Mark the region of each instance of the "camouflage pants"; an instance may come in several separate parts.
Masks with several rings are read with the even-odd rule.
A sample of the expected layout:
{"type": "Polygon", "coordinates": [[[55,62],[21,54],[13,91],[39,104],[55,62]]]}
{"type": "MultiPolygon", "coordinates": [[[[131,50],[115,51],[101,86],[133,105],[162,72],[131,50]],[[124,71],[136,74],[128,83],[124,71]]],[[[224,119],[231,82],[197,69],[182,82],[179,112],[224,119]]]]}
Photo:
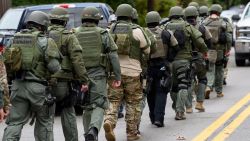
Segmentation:
{"type": "Polygon", "coordinates": [[[142,91],[142,87],[139,76],[137,77],[123,76],[122,74],[122,83],[120,87],[116,89],[112,88],[110,84],[111,84],[112,80],[109,81],[108,97],[110,102],[110,104],[109,108],[106,112],[105,121],[110,121],[111,122],[113,127],[115,128],[117,121],[117,115],[119,108],[120,104],[124,101],[126,106],[126,113],[125,118],[127,125],[127,126],[126,130],[127,134],[136,134],[137,132],[137,126],[140,120],[141,114],[141,106],[143,94],[142,91]]]}
{"type": "Polygon", "coordinates": [[[7,126],[4,131],[3,140],[4,141],[16,141],[20,140],[21,136],[21,132],[23,127],[29,120],[32,111],[35,115],[36,120],[35,124],[34,131],[35,140],[38,141],[53,141],[53,121],[54,113],[53,115],[54,108],[44,104],[46,95],[45,92],[45,86],[39,83],[33,82],[18,81],[14,81],[12,86],[11,89],[11,100],[12,106],[10,109],[10,113],[6,121],[7,126]]]}
{"type": "Polygon", "coordinates": [[[187,60],[175,60],[173,63],[173,69],[172,67],[173,75],[173,82],[172,89],[170,94],[171,98],[173,101],[172,108],[177,112],[185,112],[185,105],[187,100],[188,94],[188,86],[189,82],[188,78],[188,74],[190,66],[190,62],[187,60]]]}
{"type": "MultiPolygon", "coordinates": [[[[3,101],[5,110],[7,110],[9,107],[10,102],[9,97],[9,89],[7,79],[7,75],[5,66],[3,62],[2,58],[0,58],[0,86],[3,91],[3,101]]],[[[1,55],[0,57],[2,57],[1,55]]]]}

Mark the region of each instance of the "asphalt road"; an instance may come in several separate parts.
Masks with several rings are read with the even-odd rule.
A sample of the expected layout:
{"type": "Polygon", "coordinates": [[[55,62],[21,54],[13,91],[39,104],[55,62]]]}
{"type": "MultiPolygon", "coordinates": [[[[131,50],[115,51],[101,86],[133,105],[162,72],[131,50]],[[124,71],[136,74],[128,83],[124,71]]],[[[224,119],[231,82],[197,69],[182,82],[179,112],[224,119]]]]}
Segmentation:
{"type": "MultiPolygon", "coordinates": [[[[233,49],[230,57],[229,70],[228,84],[224,88],[224,92],[225,96],[222,98],[217,98],[215,93],[212,93],[210,100],[205,101],[206,112],[202,113],[198,113],[195,109],[193,114],[188,114],[186,120],[182,121],[174,121],[175,113],[171,108],[172,101],[168,96],[168,102],[166,108],[165,123],[165,127],[161,128],[158,128],[151,124],[148,115],[148,106],[144,111],[142,118],[141,130],[142,136],[140,140],[143,141],[176,141],[179,137],[187,141],[201,141],[205,140],[210,141],[224,141],[222,140],[231,141],[250,141],[250,108],[246,108],[250,105],[250,88],[250,69],[249,65],[245,67],[236,67],[234,60],[234,54],[233,49]]],[[[126,141],[126,128],[125,124],[124,119],[119,119],[118,124],[115,130],[117,141],[126,141]]],[[[54,127],[54,133],[55,141],[60,141],[65,140],[63,136],[59,117],[56,117],[54,127]]],[[[33,126],[27,125],[23,128],[21,141],[33,141],[33,126]]],[[[79,116],[77,120],[78,124],[79,141],[84,141],[83,132],[82,117],[79,116]]],[[[105,141],[104,133],[103,128],[99,136],[99,141],[105,141]]],[[[2,123],[0,126],[0,140],[2,137],[4,128],[6,125],[2,123]]]]}

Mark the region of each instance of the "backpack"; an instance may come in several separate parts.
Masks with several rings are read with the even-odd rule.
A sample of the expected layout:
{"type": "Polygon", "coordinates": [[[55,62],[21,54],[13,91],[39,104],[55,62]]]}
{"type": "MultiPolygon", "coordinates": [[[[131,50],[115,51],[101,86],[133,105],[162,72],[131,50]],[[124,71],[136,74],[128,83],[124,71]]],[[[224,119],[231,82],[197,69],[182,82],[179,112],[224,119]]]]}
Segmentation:
{"type": "Polygon", "coordinates": [[[178,42],[178,44],[180,48],[184,48],[185,46],[187,36],[189,36],[185,31],[186,24],[184,23],[173,23],[171,22],[167,24],[166,27],[168,29],[172,31],[174,36],[178,42]]]}
{"type": "Polygon", "coordinates": [[[221,19],[217,20],[211,20],[213,19],[209,20],[205,23],[205,25],[208,29],[210,32],[212,36],[212,39],[211,40],[213,44],[219,44],[217,43],[223,44],[227,43],[227,39],[226,34],[224,29],[223,31],[223,27],[222,25],[223,21],[221,19]]]}
{"type": "Polygon", "coordinates": [[[39,36],[40,32],[33,32],[33,33],[26,30],[23,31],[14,35],[13,42],[10,47],[6,48],[6,50],[4,54],[5,60],[5,64],[8,71],[9,72],[16,72],[20,70],[27,71],[28,71],[32,70],[35,64],[37,63],[39,54],[41,51],[38,46],[37,42],[38,34],[39,36]]]}

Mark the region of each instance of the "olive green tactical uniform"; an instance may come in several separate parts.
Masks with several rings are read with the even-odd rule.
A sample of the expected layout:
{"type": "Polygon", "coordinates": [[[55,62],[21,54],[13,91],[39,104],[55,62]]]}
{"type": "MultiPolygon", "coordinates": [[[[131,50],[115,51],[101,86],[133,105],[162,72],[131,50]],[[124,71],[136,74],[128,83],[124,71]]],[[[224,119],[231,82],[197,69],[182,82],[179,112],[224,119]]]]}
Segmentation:
{"type": "Polygon", "coordinates": [[[86,71],[82,57],[82,49],[77,39],[74,34],[72,34],[68,31],[62,26],[58,25],[53,25],[49,27],[49,37],[55,40],[62,55],[61,62],[62,70],[51,76],[52,78],[56,78],[57,80],[56,86],[53,86],[52,91],[53,89],[54,94],[57,99],[58,105],[62,110],[61,115],[61,119],[65,140],[70,141],[78,141],[78,134],[76,122],[76,117],[74,107],[75,101],[74,97],[76,96],[71,93],[71,83],[75,80],[80,81],[80,83],[87,83],[87,76],[86,71]]]}
{"type": "Polygon", "coordinates": [[[122,101],[125,101],[126,105],[126,113],[125,120],[127,124],[126,126],[127,138],[129,140],[135,140],[139,139],[137,126],[139,123],[141,115],[141,106],[143,94],[142,89],[142,85],[140,81],[140,75],[142,71],[141,62],[142,54],[147,50],[149,54],[149,41],[146,36],[142,29],[139,25],[133,24],[129,19],[132,15],[133,10],[131,6],[127,4],[122,4],[117,7],[116,14],[118,18],[117,23],[112,25],[110,31],[118,47],[118,52],[120,61],[122,78],[122,82],[121,86],[117,88],[109,87],[108,91],[108,95],[110,103],[111,103],[105,117],[105,122],[104,126],[106,138],[108,141],[112,141],[115,137],[114,135],[110,135],[107,130],[111,125],[112,131],[116,127],[117,119],[118,108],[122,101]],[[136,39],[133,32],[143,35],[136,39]],[[123,20],[119,19],[121,17],[126,17],[127,19],[123,20]],[[143,41],[141,40],[145,41],[145,46],[143,41]]]}
{"type": "MultiPolygon", "coordinates": [[[[176,111],[176,119],[185,119],[185,114],[184,116],[185,109],[185,105],[188,95],[188,89],[190,82],[191,81],[189,77],[190,67],[190,62],[192,58],[192,47],[191,42],[195,47],[200,48],[206,46],[203,39],[201,37],[201,33],[191,25],[185,22],[183,19],[179,18],[174,18],[166,25],[166,29],[172,30],[178,42],[180,48],[178,52],[172,65],[173,80],[171,95],[173,102],[172,108],[176,111]],[[182,36],[178,37],[176,33],[177,33],[178,29],[182,31],[182,36]]],[[[176,15],[174,12],[178,12],[177,16],[183,15],[182,14],[182,8],[181,8],[177,6],[172,8],[171,7],[170,14],[171,16],[176,15]],[[178,11],[175,11],[176,8],[178,11]]]]}
{"type": "MultiPolygon", "coordinates": [[[[37,29],[33,27],[32,29],[27,29],[23,30],[19,33],[16,33],[10,48],[12,48],[16,51],[21,50],[21,57],[15,56],[11,56],[11,53],[6,55],[6,61],[5,61],[7,69],[12,70],[14,78],[11,89],[11,104],[10,113],[6,121],[7,126],[5,129],[3,137],[3,141],[16,141],[20,140],[21,136],[21,132],[23,127],[29,120],[31,113],[33,113],[36,119],[34,132],[35,136],[35,140],[40,141],[53,141],[53,123],[54,107],[53,100],[50,95],[46,90],[46,85],[47,83],[46,78],[49,73],[54,73],[60,69],[60,66],[58,61],[59,57],[59,53],[57,47],[55,43],[52,39],[48,39],[44,34],[37,29]],[[11,59],[15,59],[16,57],[21,61],[20,66],[16,66],[17,63],[18,62],[14,61],[13,67],[11,59]],[[16,69],[12,68],[16,67],[16,69]]],[[[30,23],[38,25],[45,29],[46,25],[49,20],[47,15],[44,12],[36,11],[32,12],[28,19],[28,25],[32,26],[30,23]]]]}
{"type": "MultiPolygon", "coordinates": [[[[215,90],[218,95],[219,96],[223,96],[222,90],[223,86],[223,75],[224,73],[223,62],[225,58],[225,53],[229,51],[231,47],[232,43],[232,37],[231,32],[232,34],[231,28],[229,28],[229,24],[226,23],[223,19],[219,17],[214,17],[216,18],[209,16],[203,23],[208,28],[212,35],[212,47],[209,51],[208,57],[209,61],[209,71],[207,72],[208,84],[207,82],[206,98],[209,98],[209,94],[213,89],[213,85],[215,88],[215,90]],[[222,38],[220,37],[221,33],[223,33],[222,38]]],[[[222,10],[221,6],[214,4],[216,5],[212,5],[210,9],[210,13],[213,11],[220,13],[222,10]]]]}
{"type": "Polygon", "coordinates": [[[74,106],[76,102],[76,93],[72,93],[72,89],[78,89],[73,87],[76,80],[80,86],[82,84],[87,82],[87,75],[85,67],[82,56],[82,49],[75,35],[70,32],[65,28],[65,24],[68,20],[68,13],[66,9],[57,7],[50,11],[50,15],[51,25],[48,29],[48,34],[56,43],[60,51],[61,55],[61,62],[62,70],[51,76],[53,82],[56,78],[56,84],[54,84],[52,88],[54,96],[57,98],[57,107],[60,107],[61,111],[61,120],[64,136],[66,141],[78,141],[78,133],[75,113],[74,106]],[[58,24],[57,21],[63,22],[62,24],[58,24]]]}
{"type": "Polygon", "coordinates": [[[198,53],[195,55],[193,55],[192,64],[194,73],[194,79],[193,79],[187,102],[186,104],[187,108],[192,108],[192,95],[193,91],[194,91],[197,97],[197,102],[201,104],[202,106],[202,103],[204,100],[205,91],[207,82],[206,71],[207,73],[206,63],[204,57],[204,55],[206,55],[208,50],[207,46],[211,47],[211,38],[212,36],[206,27],[200,24],[201,23],[197,21],[197,17],[193,24],[190,20],[191,18],[191,20],[195,19],[192,17],[196,17],[199,15],[199,14],[196,8],[192,6],[190,6],[185,9],[185,16],[187,20],[187,22],[189,22],[198,30],[202,33],[202,37],[207,45],[202,48],[197,48],[193,47],[193,51],[195,51],[198,53]],[[198,80],[197,85],[198,86],[194,86],[196,85],[195,78],[196,76],[198,80]]]}
{"type": "Polygon", "coordinates": [[[83,122],[85,133],[87,133],[91,128],[95,127],[99,132],[102,125],[105,110],[108,108],[107,85],[107,75],[109,66],[109,62],[112,66],[113,72],[116,80],[121,80],[120,73],[120,66],[117,53],[117,47],[112,38],[107,31],[103,29],[98,27],[93,23],[83,23],[83,25],[75,29],[75,34],[79,41],[84,51],[83,56],[88,75],[91,80],[89,86],[89,91],[86,98],[86,103],[84,106],[83,118],[83,122]]]}

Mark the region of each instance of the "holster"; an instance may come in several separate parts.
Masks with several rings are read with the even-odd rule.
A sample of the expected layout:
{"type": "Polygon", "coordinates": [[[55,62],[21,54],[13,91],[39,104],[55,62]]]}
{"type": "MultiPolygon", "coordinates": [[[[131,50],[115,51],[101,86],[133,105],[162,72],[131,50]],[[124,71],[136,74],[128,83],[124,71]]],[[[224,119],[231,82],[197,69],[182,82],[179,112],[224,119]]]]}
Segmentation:
{"type": "Polygon", "coordinates": [[[85,95],[82,91],[81,93],[81,83],[78,81],[72,81],[70,84],[70,94],[71,98],[68,99],[71,99],[71,105],[77,105],[81,106],[84,105],[85,101],[85,95]]]}
{"type": "Polygon", "coordinates": [[[151,90],[153,79],[152,77],[148,77],[147,80],[145,92],[146,94],[150,94],[149,93],[151,90]]]}
{"type": "Polygon", "coordinates": [[[44,105],[50,106],[49,107],[54,105],[56,101],[56,97],[53,97],[52,94],[52,90],[51,86],[47,86],[46,89],[46,95],[44,105]]]}

